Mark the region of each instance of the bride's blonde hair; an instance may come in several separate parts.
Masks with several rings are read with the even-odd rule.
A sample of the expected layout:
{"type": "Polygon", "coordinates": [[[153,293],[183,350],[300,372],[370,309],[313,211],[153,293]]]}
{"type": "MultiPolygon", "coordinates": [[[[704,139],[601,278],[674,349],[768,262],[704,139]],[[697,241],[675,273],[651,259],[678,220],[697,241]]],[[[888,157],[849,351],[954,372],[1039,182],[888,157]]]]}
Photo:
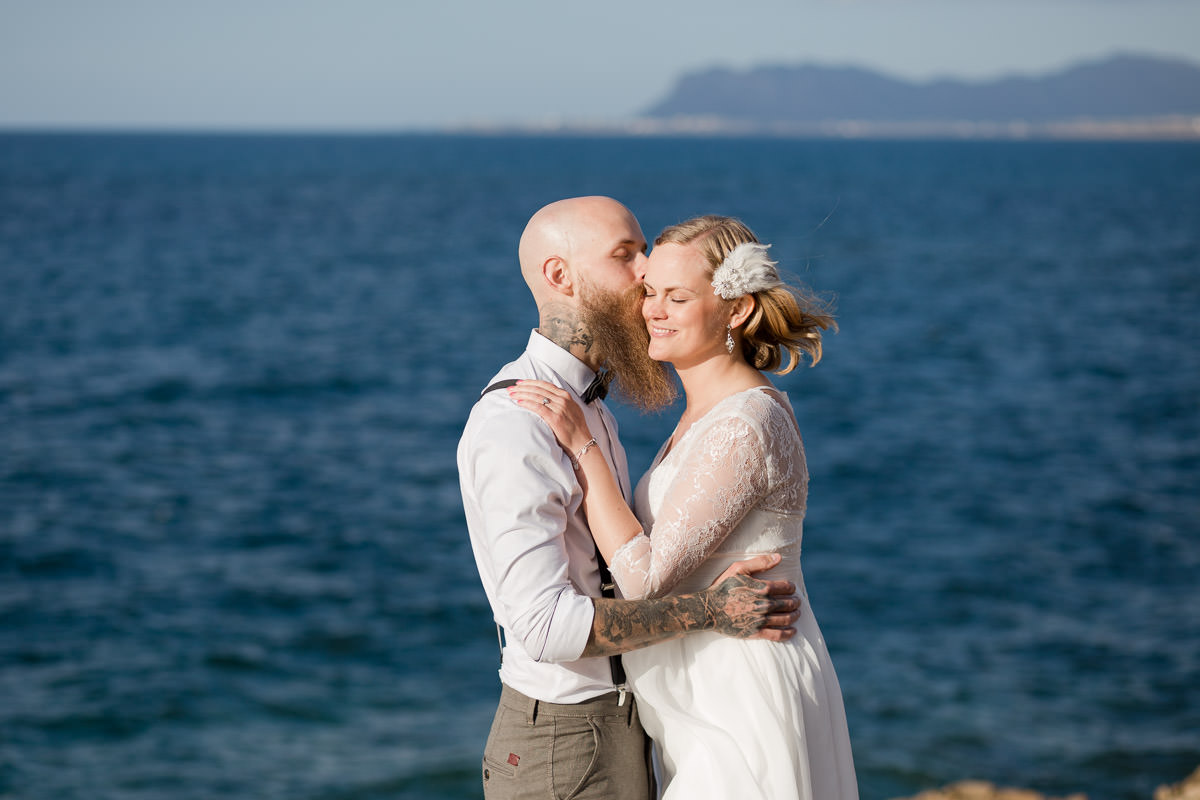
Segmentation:
{"type": "MultiPolygon", "coordinates": [[[[822,358],[821,330],[837,328],[830,305],[805,288],[781,285],[752,293],[754,309],[742,328],[742,351],[746,361],[761,370],[775,370],[777,374],[786,374],[794,369],[807,352],[814,366],[822,358]],[[788,365],[780,369],[785,351],[788,355],[788,365]]],[[[656,246],[666,243],[692,246],[704,254],[708,265],[707,274],[709,279],[733,249],[746,242],[759,243],[757,236],[737,218],[705,214],[665,228],[654,241],[656,246]]]]}

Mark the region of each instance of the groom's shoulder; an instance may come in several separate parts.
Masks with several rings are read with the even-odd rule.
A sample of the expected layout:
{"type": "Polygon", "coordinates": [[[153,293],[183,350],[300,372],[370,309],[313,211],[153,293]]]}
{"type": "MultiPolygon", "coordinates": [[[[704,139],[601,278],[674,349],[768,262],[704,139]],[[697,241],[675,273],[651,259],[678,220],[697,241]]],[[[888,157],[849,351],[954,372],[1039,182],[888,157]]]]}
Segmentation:
{"type": "Polygon", "coordinates": [[[536,414],[520,407],[510,398],[506,389],[521,379],[538,377],[537,371],[525,355],[504,366],[483,385],[477,389],[479,393],[471,409],[466,426],[467,433],[485,430],[493,436],[502,436],[534,426],[539,420],[536,414]]]}
{"type": "Polygon", "coordinates": [[[521,378],[529,377],[530,367],[527,363],[529,354],[524,353],[519,357],[504,365],[484,383],[473,388],[477,393],[473,407],[478,408],[482,401],[505,395],[504,388],[521,378]]]}
{"type": "MultiPolygon", "coordinates": [[[[518,379],[518,375],[506,375],[503,371],[491,381],[474,404],[466,422],[459,444],[460,465],[464,457],[477,465],[486,462],[512,469],[532,458],[537,461],[544,456],[559,457],[563,454],[551,429],[536,413],[520,406],[509,397],[505,382],[518,379]],[[503,385],[491,391],[485,390],[498,383],[503,385]]],[[[527,372],[519,377],[530,377],[527,372]]]]}
{"type": "Polygon", "coordinates": [[[517,359],[505,365],[483,385],[476,388],[478,394],[472,408],[473,413],[481,407],[504,407],[496,402],[500,399],[508,399],[506,389],[521,379],[531,377],[529,365],[522,363],[523,359],[517,359]]]}

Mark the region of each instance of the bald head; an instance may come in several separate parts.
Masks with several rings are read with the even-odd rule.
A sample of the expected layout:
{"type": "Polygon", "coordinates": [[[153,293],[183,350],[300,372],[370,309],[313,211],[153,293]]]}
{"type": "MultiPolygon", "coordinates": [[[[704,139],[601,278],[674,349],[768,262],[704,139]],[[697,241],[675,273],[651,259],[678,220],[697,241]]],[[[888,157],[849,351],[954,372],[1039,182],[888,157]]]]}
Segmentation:
{"type": "Polygon", "coordinates": [[[601,196],[586,196],[556,201],[538,210],[529,221],[519,242],[519,259],[523,276],[540,308],[548,300],[577,296],[580,281],[605,281],[604,265],[614,259],[636,260],[645,256],[646,243],[637,220],[627,208],[612,198],[601,196]]]}

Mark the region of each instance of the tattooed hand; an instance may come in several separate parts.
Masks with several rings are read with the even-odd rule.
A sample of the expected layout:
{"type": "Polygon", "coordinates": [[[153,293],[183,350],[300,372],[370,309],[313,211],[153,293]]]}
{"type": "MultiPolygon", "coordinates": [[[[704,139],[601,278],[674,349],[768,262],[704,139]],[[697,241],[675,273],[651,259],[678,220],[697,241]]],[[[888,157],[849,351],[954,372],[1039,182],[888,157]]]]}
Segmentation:
{"type": "MultiPolygon", "coordinates": [[[[750,577],[747,570],[739,569],[722,575],[714,585],[700,594],[706,604],[706,617],[711,620],[710,630],[736,638],[759,638],[775,641],[785,641],[796,633],[792,626],[800,615],[800,603],[794,584],[786,581],[764,581],[750,577]]],[[[729,570],[739,568],[752,562],[740,562],[729,570]]]]}

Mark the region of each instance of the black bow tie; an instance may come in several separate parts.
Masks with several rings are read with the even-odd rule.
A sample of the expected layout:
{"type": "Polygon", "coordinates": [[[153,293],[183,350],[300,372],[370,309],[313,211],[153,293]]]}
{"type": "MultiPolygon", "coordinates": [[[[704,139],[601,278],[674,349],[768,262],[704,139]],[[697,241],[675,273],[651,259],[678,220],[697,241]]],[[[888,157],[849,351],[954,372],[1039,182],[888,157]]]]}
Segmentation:
{"type": "Polygon", "coordinates": [[[609,383],[612,381],[613,375],[610,371],[601,371],[596,376],[582,394],[582,398],[585,403],[590,403],[597,399],[604,399],[607,395],[609,383]]]}

